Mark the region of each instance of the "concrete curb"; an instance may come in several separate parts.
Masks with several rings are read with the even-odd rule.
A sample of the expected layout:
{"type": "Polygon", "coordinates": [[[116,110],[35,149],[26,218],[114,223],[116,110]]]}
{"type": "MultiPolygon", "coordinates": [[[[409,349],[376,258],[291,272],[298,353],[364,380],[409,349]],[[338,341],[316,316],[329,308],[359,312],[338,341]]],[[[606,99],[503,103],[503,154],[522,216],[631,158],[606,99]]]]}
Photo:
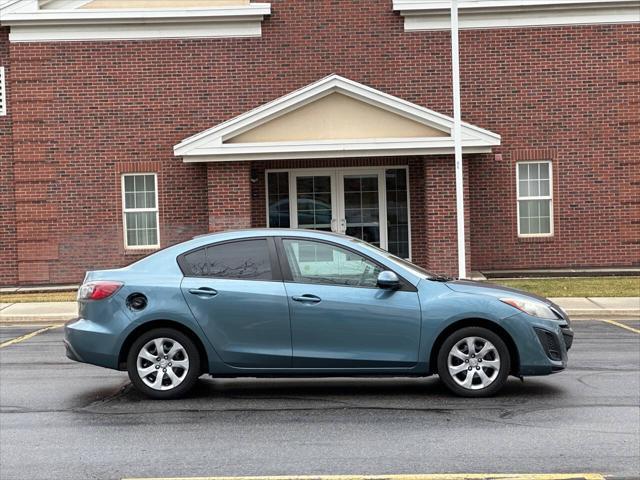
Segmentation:
{"type": "Polygon", "coordinates": [[[616,312],[608,313],[610,312],[597,311],[599,312],[574,313],[568,312],[571,321],[592,320],[627,320],[625,321],[634,320],[640,320],[640,312],[616,312]]]}
{"type": "Polygon", "coordinates": [[[21,316],[4,316],[0,317],[0,325],[32,324],[36,325],[41,324],[51,324],[64,323],[76,317],[70,316],[52,315],[50,316],[41,316],[37,317],[21,316]]]}

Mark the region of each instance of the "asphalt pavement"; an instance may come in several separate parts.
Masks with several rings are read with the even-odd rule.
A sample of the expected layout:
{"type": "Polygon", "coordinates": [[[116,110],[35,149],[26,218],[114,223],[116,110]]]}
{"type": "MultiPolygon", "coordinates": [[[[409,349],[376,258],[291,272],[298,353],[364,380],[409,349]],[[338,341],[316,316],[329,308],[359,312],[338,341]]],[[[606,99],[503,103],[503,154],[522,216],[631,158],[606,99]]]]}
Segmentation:
{"type": "MultiPolygon", "coordinates": [[[[421,379],[268,379],[214,380],[204,376],[190,398],[174,401],[151,401],[131,388],[125,373],[74,363],[64,356],[61,329],[48,330],[26,340],[0,348],[0,480],[75,479],[119,479],[129,477],[354,474],[467,473],[549,473],[588,472],[640,479],[640,342],[640,321],[618,321],[632,330],[608,322],[586,320],[574,322],[576,337],[568,370],[553,376],[511,380],[500,396],[489,399],[462,399],[449,395],[436,377],[421,379]]],[[[38,326],[0,327],[0,343],[37,330],[38,326]]]]}

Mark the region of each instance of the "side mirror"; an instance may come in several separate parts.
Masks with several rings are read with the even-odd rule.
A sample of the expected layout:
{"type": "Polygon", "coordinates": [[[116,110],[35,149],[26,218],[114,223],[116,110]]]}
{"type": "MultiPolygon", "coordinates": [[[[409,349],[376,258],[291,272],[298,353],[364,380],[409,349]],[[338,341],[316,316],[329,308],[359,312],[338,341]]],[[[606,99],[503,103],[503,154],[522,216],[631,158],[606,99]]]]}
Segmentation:
{"type": "Polygon", "coordinates": [[[400,280],[394,272],[390,271],[383,271],[378,275],[377,282],[377,286],[382,289],[392,290],[396,290],[400,288],[401,284],[400,285],[400,280]]]}

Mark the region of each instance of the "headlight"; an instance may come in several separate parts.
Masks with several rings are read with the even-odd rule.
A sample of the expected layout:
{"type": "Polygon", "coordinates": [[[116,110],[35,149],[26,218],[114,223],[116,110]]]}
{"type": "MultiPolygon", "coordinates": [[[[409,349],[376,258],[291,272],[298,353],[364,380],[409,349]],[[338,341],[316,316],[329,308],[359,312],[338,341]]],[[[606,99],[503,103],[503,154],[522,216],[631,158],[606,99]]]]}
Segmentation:
{"type": "Polygon", "coordinates": [[[557,315],[547,306],[545,304],[535,301],[516,298],[502,298],[499,300],[523,312],[536,317],[546,319],[558,319],[557,315]]]}

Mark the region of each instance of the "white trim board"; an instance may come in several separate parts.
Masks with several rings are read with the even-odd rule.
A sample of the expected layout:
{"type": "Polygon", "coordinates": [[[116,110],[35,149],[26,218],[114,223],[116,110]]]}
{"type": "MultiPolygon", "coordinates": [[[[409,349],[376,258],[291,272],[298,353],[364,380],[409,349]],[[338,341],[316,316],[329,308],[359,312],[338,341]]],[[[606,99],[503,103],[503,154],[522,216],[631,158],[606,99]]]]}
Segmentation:
{"type": "MultiPolygon", "coordinates": [[[[186,139],[174,147],[174,154],[187,162],[234,161],[315,158],[336,158],[368,156],[427,155],[434,154],[453,153],[454,144],[451,135],[453,119],[447,116],[337,75],[331,75],[316,82],[186,139]],[[224,143],[229,139],[328,95],[336,92],[442,131],[447,135],[442,137],[390,138],[314,141],[265,142],[255,143],[224,143]]],[[[490,152],[492,147],[500,145],[500,135],[464,122],[462,129],[463,149],[465,153],[479,153],[490,152]]]]}
{"type": "Polygon", "coordinates": [[[11,27],[10,42],[52,41],[112,40],[117,39],[130,40],[161,38],[224,37],[260,37],[262,20],[271,13],[270,3],[252,3],[245,6],[200,8],[166,9],[120,9],[116,10],[52,9],[39,9],[37,3],[32,0],[19,0],[0,9],[0,25],[11,27]]]}
{"type": "MultiPolygon", "coordinates": [[[[469,0],[464,0],[459,3],[459,28],[466,29],[531,27],[561,25],[607,24],[618,23],[640,23],[640,0],[469,0]]],[[[393,0],[393,9],[401,14],[405,20],[404,25],[406,31],[436,30],[448,30],[450,26],[450,2],[438,0],[393,0]]]]}

